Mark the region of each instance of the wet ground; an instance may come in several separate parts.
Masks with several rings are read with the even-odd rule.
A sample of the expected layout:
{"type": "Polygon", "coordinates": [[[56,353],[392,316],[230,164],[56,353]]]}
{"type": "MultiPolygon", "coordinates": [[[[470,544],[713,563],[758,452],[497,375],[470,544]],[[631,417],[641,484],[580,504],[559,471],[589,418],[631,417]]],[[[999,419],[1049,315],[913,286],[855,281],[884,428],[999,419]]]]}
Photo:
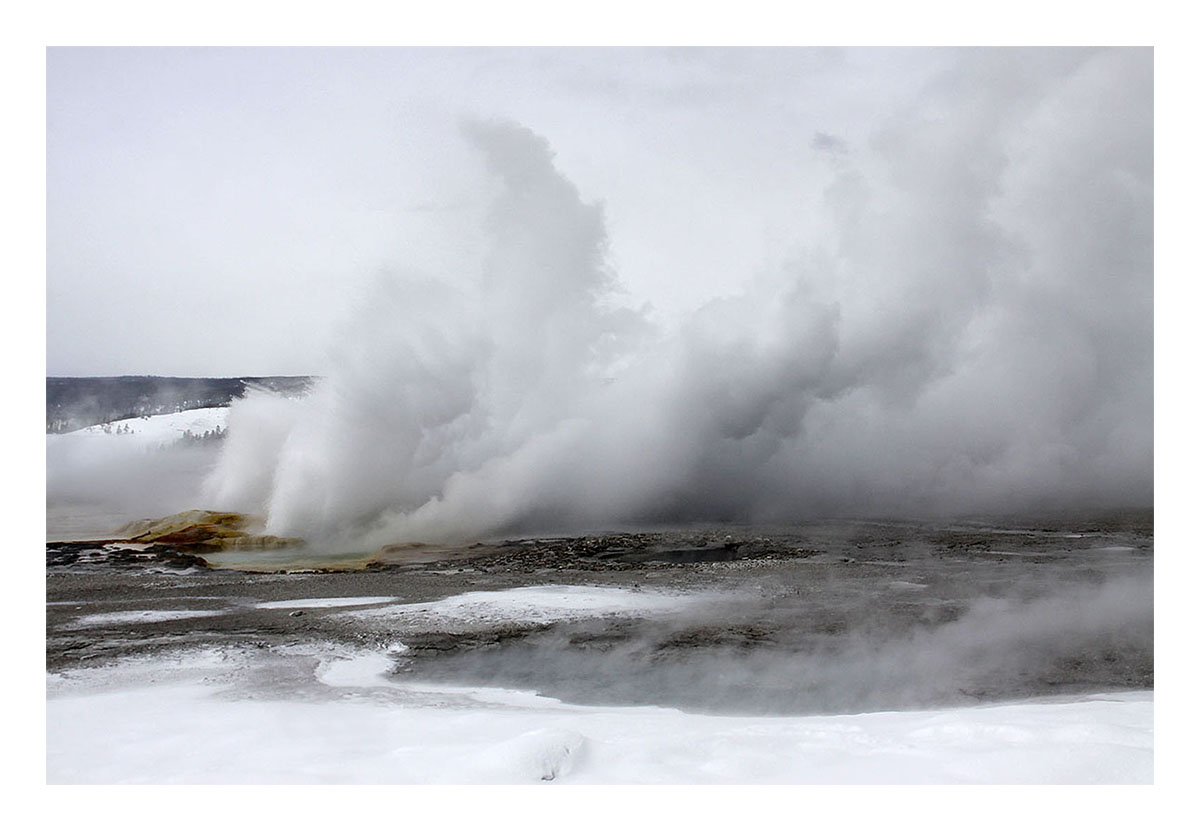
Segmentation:
{"type": "Polygon", "coordinates": [[[1082,691],[1153,688],[1153,533],[1150,513],[1131,512],[1095,518],[944,523],[820,522],[788,528],[722,527],[493,542],[461,547],[401,547],[370,556],[327,558],[316,552],[262,554],[257,572],[207,567],[196,553],[158,546],[128,548],[73,543],[47,545],[47,669],[56,672],[177,648],[232,646],[270,651],[317,643],[396,650],[393,671],[413,679],[529,689],[569,701],[594,704],[653,704],[707,712],[750,713],[849,712],[960,704],[1082,691]],[[346,614],[349,607],[285,602],[360,597],[359,611],[438,601],[468,592],[494,592],[531,586],[591,586],[651,595],[684,593],[694,601],[669,614],[616,613],[544,620],[346,614]]]}

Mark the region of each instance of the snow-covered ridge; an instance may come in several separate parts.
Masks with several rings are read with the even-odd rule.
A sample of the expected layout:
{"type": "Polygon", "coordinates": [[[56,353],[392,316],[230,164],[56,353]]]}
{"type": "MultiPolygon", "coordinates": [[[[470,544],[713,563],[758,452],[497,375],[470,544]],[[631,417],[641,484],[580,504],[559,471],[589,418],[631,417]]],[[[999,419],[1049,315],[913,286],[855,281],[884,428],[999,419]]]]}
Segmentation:
{"type": "Polygon", "coordinates": [[[203,439],[224,433],[229,407],[212,407],[159,415],[129,418],[83,428],[68,433],[47,435],[47,442],[111,439],[148,446],[168,445],[185,438],[203,439]]]}

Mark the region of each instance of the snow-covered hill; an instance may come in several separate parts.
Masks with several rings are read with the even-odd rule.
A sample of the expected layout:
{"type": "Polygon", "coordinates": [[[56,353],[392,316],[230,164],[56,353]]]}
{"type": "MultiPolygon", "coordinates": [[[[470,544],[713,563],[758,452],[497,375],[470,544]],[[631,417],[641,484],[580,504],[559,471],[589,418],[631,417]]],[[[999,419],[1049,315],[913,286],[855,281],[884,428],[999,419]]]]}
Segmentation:
{"type": "Polygon", "coordinates": [[[158,415],[129,418],[87,427],[67,433],[47,435],[48,444],[76,441],[94,441],[100,437],[117,439],[144,447],[160,447],[185,439],[201,439],[220,435],[225,430],[228,407],[212,407],[158,415]]]}

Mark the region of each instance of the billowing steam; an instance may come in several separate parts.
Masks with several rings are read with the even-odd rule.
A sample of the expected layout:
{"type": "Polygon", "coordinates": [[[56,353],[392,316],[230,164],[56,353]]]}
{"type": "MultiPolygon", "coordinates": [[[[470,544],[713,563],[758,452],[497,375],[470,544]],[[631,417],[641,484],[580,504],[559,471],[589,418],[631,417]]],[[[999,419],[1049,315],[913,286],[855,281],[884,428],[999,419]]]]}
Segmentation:
{"type": "Polygon", "coordinates": [[[1055,53],[979,52],[884,120],[866,147],[824,135],[797,138],[797,151],[827,159],[822,227],[795,229],[795,255],[784,269],[756,276],[742,293],[713,300],[675,330],[658,330],[644,311],[627,307],[608,259],[605,217],[556,169],[549,142],[514,122],[470,121],[461,133],[484,161],[482,243],[468,234],[456,256],[465,270],[449,275],[395,274],[381,279],[338,345],[338,366],[306,400],[282,401],[258,394],[234,405],[223,455],[208,484],[211,507],[265,512],[272,533],[381,543],[689,520],[784,521],[818,516],[1003,511],[1078,505],[1149,504],[1152,494],[1152,67],[1148,51],[1055,53]]]}
{"type": "Polygon", "coordinates": [[[884,592],[833,580],[805,596],[763,587],[656,621],[597,621],[554,627],[521,639],[449,653],[429,649],[416,659],[416,671],[464,682],[532,689],[577,702],[654,704],[731,713],[836,712],[970,704],[986,700],[1148,685],[1153,679],[1153,579],[1138,565],[1134,570],[1088,582],[1057,580],[1043,573],[1006,571],[1002,595],[964,598],[949,604],[922,597],[919,617],[884,592]],[[959,604],[949,621],[937,618],[959,604]]]}

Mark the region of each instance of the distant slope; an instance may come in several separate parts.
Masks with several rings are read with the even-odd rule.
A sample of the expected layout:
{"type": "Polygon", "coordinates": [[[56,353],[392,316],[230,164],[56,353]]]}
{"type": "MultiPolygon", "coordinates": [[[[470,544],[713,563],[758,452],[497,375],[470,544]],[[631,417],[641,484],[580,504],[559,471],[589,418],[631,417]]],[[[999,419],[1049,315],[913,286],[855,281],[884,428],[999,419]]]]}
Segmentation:
{"type": "Polygon", "coordinates": [[[278,376],[223,378],[189,378],[150,376],[122,376],[118,377],[47,377],[46,433],[61,433],[122,419],[200,409],[227,406],[252,388],[264,388],[284,395],[304,395],[312,385],[315,376],[278,376]]]}
{"type": "Polygon", "coordinates": [[[227,407],[193,409],[110,421],[66,433],[48,434],[47,441],[48,449],[52,442],[104,442],[106,437],[117,436],[125,446],[140,445],[147,448],[167,446],[184,440],[198,442],[222,439],[225,434],[227,407]]]}

